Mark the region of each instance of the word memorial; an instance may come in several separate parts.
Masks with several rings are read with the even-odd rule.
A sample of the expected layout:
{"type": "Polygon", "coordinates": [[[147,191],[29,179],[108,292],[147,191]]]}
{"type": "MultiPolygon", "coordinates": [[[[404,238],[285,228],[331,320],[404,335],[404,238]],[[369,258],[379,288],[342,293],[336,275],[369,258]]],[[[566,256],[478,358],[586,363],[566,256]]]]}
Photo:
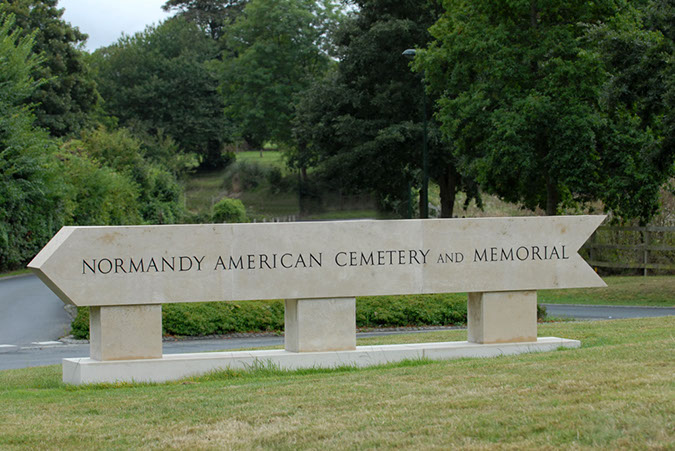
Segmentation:
{"type": "Polygon", "coordinates": [[[28,266],[66,303],[90,307],[90,359],[63,359],[63,381],[74,384],[119,381],[164,381],[224,368],[244,368],[257,362],[271,362],[283,368],[347,365],[365,366],[412,358],[444,358],[499,355],[580,346],[578,341],[536,335],[536,289],[605,286],[577,252],[605,216],[550,217],[277,223],[98,227],[63,227],[28,266]],[[245,300],[285,299],[285,350],[162,355],[161,303],[245,300]],[[468,292],[468,342],[355,347],[355,296],[444,293],[468,292]]]}

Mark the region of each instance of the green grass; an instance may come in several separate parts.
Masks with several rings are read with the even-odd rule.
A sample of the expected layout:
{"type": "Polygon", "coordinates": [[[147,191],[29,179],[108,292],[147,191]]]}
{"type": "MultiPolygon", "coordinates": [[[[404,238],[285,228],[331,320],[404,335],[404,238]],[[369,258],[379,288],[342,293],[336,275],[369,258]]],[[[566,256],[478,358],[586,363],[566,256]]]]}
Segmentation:
{"type": "Polygon", "coordinates": [[[675,276],[651,276],[647,277],[637,276],[609,276],[602,279],[609,285],[605,288],[595,288],[552,290],[539,290],[538,295],[538,302],[543,303],[576,304],[601,305],[621,305],[644,306],[675,307],[675,276]]]}
{"type": "Polygon", "coordinates": [[[278,167],[279,169],[286,170],[286,163],[283,157],[283,153],[279,151],[264,151],[261,158],[259,151],[244,151],[236,153],[236,161],[240,162],[245,161],[243,162],[257,163],[266,166],[278,167]]]}
{"type": "Polygon", "coordinates": [[[15,276],[28,274],[32,273],[30,269],[18,269],[20,270],[16,270],[3,273],[0,273],[0,278],[10,277],[15,276]]]}
{"type": "Polygon", "coordinates": [[[225,170],[217,170],[215,171],[203,171],[193,174],[185,181],[185,203],[188,210],[193,213],[204,213],[211,214],[213,206],[228,193],[225,187],[225,170]]]}
{"type": "MultiPolygon", "coordinates": [[[[0,372],[0,448],[80,449],[141,448],[222,449],[351,449],[380,448],[419,449],[486,448],[531,449],[536,448],[671,449],[675,442],[674,317],[646,319],[540,325],[539,336],[559,336],[582,340],[582,349],[484,359],[463,359],[451,361],[412,361],[366,369],[306,370],[291,372],[262,367],[247,371],[224,371],[169,384],[128,384],[68,388],[60,382],[60,366],[0,372]]],[[[359,344],[459,340],[465,338],[465,331],[447,331],[434,333],[363,340],[359,344]]]]}

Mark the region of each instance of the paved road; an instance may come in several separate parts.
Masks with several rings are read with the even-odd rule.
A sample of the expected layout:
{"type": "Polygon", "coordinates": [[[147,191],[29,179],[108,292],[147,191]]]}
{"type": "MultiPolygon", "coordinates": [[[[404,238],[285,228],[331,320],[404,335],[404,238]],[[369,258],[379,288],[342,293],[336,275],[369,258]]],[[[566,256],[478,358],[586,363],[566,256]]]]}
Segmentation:
{"type": "Polygon", "coordinates": [[[619,319],[649,317],[670,316],[675,314],[675,308],[665,307],[644,307],[622,306],[601,306],[562,304],[541,304],[546,307],[548,316],[557,317],[564,317],[585,320],[619,319]]]}
{"type": "MultiPolygon", "coordinates": [[[[54,341],[52,344],[26,346],[17,348],[10,352],[0,353],[0,370],[39,366],[56,364],[60,364],[63,358],[89,357],[89,344],[62,344],[54,341]]],[[[213,351],[283,345],[283,336],[270,336],[218,339],[206,339],[175,341],[164,341],[163,346],[163,353],[168,354],[213,351]]],[[[410,331],[384,331],[382,332],[366,332],[357,334],[358,338],[387,335],[410,333],[410,331]]],[[[420,333],[431,332],[434,330],[416,330],[420,333]]]]}
{"type": "Polygon", "coordinates": [[[69,332],[71,319],[64,309],[64,304],[36,276],[24,276],[0,279],[0,345],[26,345],[36,341],[56,340],[69,332]]]}

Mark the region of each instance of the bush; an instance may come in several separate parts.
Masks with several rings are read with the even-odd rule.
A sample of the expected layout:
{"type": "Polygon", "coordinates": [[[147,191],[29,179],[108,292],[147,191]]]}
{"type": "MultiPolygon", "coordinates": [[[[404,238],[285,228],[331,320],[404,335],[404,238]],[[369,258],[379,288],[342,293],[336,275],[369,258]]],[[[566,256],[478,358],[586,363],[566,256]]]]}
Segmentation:
{"type": "Polygon", "coordinates": [[[242,202],[237,199],[224,198],[215,204],[212,219],[216,223],[242,223],[248,221],[245,208],[242,202]]]}
{"type": "Polygon", "coordinates": [[[466,294],[452,294],[416,295],[363,297],[357,299],[356,322],[358,327],[391,327],[414,326],[441,326],[466,324],[467,312],[466,294]]]}
{"type": "Polygon", "coordinates": [[[71,323],[71,334],[77,339],[89,339],[89,307],[77,307],[77,314],[75,318],[71,323]]]}
{"type": "Polygon", "coordinates": [[[284,327],[284,301],[248,301],[243,303],[217,302],[186,304],[175,304],[165,305],[163,309],[163,330],[165,334],[181,336],[199,336],[240,332],[251,332],[282,331],[284,327]]]}
{"type": "MultiPolygon", "coordinates": [[[[101,128],[83,133],[81,139],[70,141],[63,145],[62,152],[66,154],[77,155],[81,158],[87,158],[100,167],[98,172],[106,172],[109,179],[124,177],[133,183],[124,183],[136,193],[130,197],[138,201],[137,212],[138,219],[121,221],[98,221],[100,225],[127,223],[140,223],[163,224],[179,222],[184,212],[181,200],[182,188],[176,179],[176,175],[164,166],[160,153],[172,150],[171,143],[167,141],[163,144],[167,149],[151,148],[157,153],[156,158],[146,158],[146,149],[139,140],[127,129],[109,130],[101,128]]],[[[86,196],[88,187],[82,187],[72,184],[86,196]]],[[[123,212],[117,212],[116,216],[122,214],[130,216],[123,212]]],[[[77,225],[85,224],[76,220],[77,225]]],[[[120,190],[120,184],[114,184],[120,190]]],[[[88,175],[90,179],[93,173],[88,175]]]]}

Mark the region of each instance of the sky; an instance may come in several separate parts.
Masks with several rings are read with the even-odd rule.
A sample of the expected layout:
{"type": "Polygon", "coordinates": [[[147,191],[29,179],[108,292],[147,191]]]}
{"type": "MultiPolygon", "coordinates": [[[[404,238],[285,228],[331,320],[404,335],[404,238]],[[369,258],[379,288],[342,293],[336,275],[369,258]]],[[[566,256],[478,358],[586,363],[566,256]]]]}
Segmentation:
{"type": "Polygon", "coordinates": [[[109,45],[114,42],[124,33],[128,35],[144,30],[147,25],[156,24],[170,16],[161,9],[166,0],[59,0],[58,8],[66,8],[62,18],[66,21],[77,27],[83,32],[90,36],[85,46],[87,50],[93,51],[100,47],[109,45]]]}

